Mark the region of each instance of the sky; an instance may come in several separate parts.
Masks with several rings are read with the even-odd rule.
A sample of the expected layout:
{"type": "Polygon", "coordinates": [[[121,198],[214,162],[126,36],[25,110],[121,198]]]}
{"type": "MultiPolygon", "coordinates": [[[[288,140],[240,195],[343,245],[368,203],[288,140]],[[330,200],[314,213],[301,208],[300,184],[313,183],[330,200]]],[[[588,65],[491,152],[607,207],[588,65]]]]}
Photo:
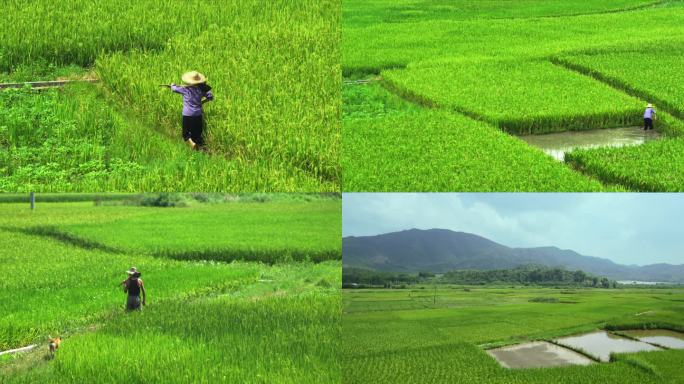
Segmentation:
{"type": "Polygon", "coordinates": [[[684,194],[619,193],[364,193],[344,193],[343,198],[343,236],[367,236],[415,228],[420,229],[442,228],[476,234],[510,247],[556,246],[562,249],[571,249],[583,255],[606,258],[621,264],[644,265],[658,263],[684,264],[684,194]]]}

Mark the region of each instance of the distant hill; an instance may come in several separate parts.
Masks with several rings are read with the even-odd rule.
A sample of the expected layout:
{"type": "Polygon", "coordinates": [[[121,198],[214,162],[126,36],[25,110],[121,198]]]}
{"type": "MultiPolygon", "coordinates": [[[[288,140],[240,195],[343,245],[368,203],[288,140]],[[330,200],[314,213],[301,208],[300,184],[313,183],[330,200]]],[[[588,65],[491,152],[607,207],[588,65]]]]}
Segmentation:
{"type": "Polygon", "coordinates": [[[565,268],[571,270],[582,270],[589,273],[617,280],[632,280],[673,282],[684,283],[684,265],[656,264],[644,266],[630,266],[618,264],[606,259],[582,255],[570,250],[563,250],[556,247],[511,248],[474,234],[441,229],[420,230],[413,229],[374,236],[352,237],[343,237],[343,266],[395,272],[428,272],[441,273],[456,269],[466,269],[481,270],[514,268],[518,266],[531,264],[565,268]]]}

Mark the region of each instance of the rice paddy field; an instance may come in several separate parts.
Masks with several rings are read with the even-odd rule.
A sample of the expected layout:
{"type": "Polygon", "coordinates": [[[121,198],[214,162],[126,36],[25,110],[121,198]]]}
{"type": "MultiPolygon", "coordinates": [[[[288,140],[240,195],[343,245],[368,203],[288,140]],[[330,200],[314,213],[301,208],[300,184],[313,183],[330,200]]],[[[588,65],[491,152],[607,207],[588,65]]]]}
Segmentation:
{"type": "Polygon", "coordinates": [[[331,383],[340,381],[339,344],[341,338],[340,309],[341,264],[340,259],[340,199],[327,198],[308,201],[286,198],[267,202],[233,202],[199,204],[182,208],[130,206],[109,202],[100,206],[89,202],[38,202],[33,212],[26,203],[0,203],[3,222],[0,231],[0,272],[4,277],[0,285],[0,351],[37,343],[32,352],[0,356],[0,383],[72,382],[90,381],[96,376],[100,382],[160,382],[331,383]],[[147,290],[147,304],[141,312],[124,312],[125,295],[120,286],[127,269],[134,265],[141,271],[147,290]],[[47,359],[47,335],[61,335],[63,342],[53,359],[47,359]],[[204,257],[188,258],[176,257],[196,251],[204,257]]]}
{"type": "Polygon", "coordinates": [[[490,349],[536,340],[552,340],[602,329],[625,333],[627,329],[662,328],[684,332],[684,288],[656,288],[589,289],[479,286],[440,286],[435,292],[432,286],[412,286],[407,289],[371,289],[343,290],[342,299],[343,356],[342,363],[345,383],[448,383],[679,383],[684,380],[681,362],[684,357],[684,350],[672,349],[611,355],[610,362],[591,361],[590,365],[570,365],[558,367],[513,369],[504,367],[486,352],[490,349]]]}
{"type": "Polygon", "coordinates": [[[0,90],[0,191],[17,192],[33,190],[43,192],[233,191],[238,192],[271,191],[340,191],[341,170],[339,164],[340,136],[340,1],[280,0],[267,3],[255,0],[230,2],[176,1],[106,1],[96,3],[80,0],[60,1],[14,1],[4,5],[7,16],[0,23],[0,83],[62,79],[97,79],[100,83],[74,85],[58,90],[0,90]],[[159,84],[180,83],[180,74],[194,69],[206,74],[216,99],[205,106],[208,151],[200,153],[191,152],[181,138],[181,98],[159,84]]]}
{"type": "Polygon", "coordinates": [[[533,0],[524,2],[383,0],[370,1],[350,0],[342,4],[343,141],[341,158],[345,191],[684,191],[684,173],[682,163],[684,124],[682,97],[684,1],[605,1],[601,2],[533,0]],[[635,146],[595,147],[578,148],[567,153],[563,161],[555,161],[540,148],[528,144],[519,136],[643,126],[643,113],[647,103],[653,103],[657,112],[656,129],[663,137],[635,146]]]}

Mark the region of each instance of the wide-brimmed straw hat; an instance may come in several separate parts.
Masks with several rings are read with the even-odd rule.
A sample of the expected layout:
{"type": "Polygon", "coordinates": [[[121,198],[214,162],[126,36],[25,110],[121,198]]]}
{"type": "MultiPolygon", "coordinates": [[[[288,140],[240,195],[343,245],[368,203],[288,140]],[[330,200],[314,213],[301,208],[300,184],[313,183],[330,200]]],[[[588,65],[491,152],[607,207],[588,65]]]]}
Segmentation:
{"type": "Polygon", "coordinates": [[[653,104],[649,103],[649,105],[648,103],[646,107],[649,108],[653,108],[653,104]]]}
{"type": "Polygon", "coordinates": [[[137,269],[135,268],[137,267],[131,267],[130,269],[125,272],[129,275],[134,275],[138,273],[137,269]]]}
{"type": "Polygon", "coordinates": [[[191,71],[183,74],[181,78],[183,82],[189,85],[195,85],[204,83],[207,81],[206,77],[202,74],[196,71],[191,71]]]}

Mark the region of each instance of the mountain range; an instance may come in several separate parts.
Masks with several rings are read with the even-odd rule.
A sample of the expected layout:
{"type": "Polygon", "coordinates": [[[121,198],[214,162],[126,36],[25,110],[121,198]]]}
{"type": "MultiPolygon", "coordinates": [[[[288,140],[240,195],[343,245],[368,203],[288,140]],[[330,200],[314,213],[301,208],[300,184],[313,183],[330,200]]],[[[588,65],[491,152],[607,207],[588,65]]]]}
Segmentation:
{"type": "Polygon", "coordinates": [[[582,270],[589,273],[617,280],[630,280],[684,283],[684,265],[656,264],[642,266],[618,264],[608,259],[583,255],[571,250],[564,250],[553,246],[526,248],[511,248],[474,234],[443,229],[431,229],[427,230],[412,229],[373,236],[343,237],[343,266],[395,272],[428,272],[441,273],[457,269],[485,270],[514,268],[518,266],[534,264],[552,267],[561,267],[568,270],[582,270]]]}

